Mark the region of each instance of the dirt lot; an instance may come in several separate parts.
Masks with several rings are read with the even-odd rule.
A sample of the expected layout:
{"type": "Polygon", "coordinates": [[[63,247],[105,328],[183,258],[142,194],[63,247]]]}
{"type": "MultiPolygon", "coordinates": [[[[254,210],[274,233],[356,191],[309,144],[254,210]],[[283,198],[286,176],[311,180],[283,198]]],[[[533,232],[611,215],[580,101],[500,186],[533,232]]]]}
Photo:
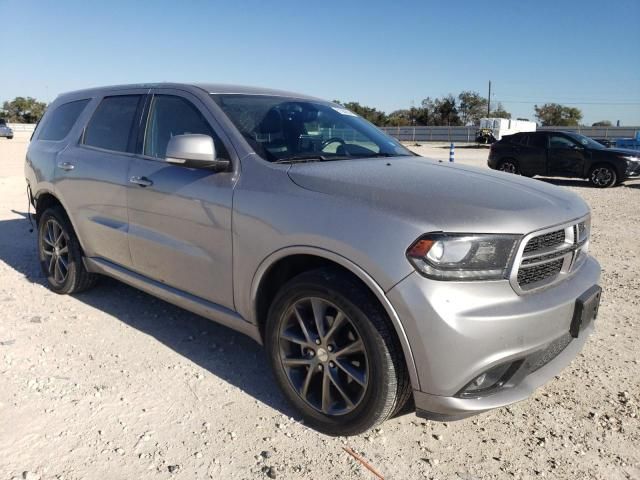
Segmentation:
{"type": "MultiPolygon", "coordinates": [[[[593,208],[592,251],[602,264],[604,295],[596,330],[583,352],[564,372],[526,402],[455,423],[432,423],[407,415],[385,423],[381,429],[353,438],[329,438],[309,429],[296,420],[273,383],[262,349],[249,339],[107,278],[96,289],[71,298],[48,292],[36,261],[35,238],[25,217],[27,206],[22,166],[28,138],[22,134],[11,141],[0,138],[0,479],[39,479],[255,478],[320,479],[375,478],[341,448],[350,445],[387,478],[463,479],[547,477],[551,478],[608,479],[640,478],[640,363],[640,180],[605,191],[590,189],[583,181],[554,182],[581,195],[593,208]]],[[[486,167],[487,149],[456,149],[457,161],[486,167]]],[[[447,160],[447,148],[419,147],[420,154],[447,160]]]]}

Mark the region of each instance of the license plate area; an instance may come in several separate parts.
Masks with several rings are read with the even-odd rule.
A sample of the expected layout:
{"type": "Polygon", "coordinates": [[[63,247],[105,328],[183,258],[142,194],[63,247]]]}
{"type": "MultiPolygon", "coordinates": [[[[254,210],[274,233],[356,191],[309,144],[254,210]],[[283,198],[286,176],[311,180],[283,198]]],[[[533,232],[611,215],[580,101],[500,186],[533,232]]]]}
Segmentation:
{"type": "Polygon", "coordinates": [[[602,289],[599,286],[595,285],[580,296],[576,301],[572,320],[569,331],[572,337],[577,338],[583,329],[596,319],[598,313],[602,289]]]}

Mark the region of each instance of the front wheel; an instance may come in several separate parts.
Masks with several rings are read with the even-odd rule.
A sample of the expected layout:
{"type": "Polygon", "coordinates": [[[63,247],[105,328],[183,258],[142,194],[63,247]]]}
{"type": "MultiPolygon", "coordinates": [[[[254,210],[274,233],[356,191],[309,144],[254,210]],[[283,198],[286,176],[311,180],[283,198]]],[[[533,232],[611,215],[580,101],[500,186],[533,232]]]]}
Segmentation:
{"type": "Polygon", "coordinates": [[[616,185],[618,181],[616,172],[614,168],[609,165],[597,165],[592,168],[589,174],[589,180],[592,186],[599,188],[608,188],[616,185]]]}
{"type": "Polygon", "coordinates": [[[370,292],[345,273],[331,269],[320,269],[299,275],[283,286],[270,308],[266,329],[266,349],[277,381],[287,398],[301,414],[306,424],[328,435],[353,435],[366,431],[400,411],[408,399],[411,391],[400,345],[385,313],[370,292]]]}

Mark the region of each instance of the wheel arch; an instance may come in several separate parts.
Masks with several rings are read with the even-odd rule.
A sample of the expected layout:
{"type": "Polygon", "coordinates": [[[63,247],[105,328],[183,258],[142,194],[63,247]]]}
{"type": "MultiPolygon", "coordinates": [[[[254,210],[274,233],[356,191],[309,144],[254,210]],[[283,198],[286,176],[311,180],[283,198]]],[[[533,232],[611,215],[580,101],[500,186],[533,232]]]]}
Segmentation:
{"type": "Polygon", "coordinates": [[[345,257],[330,251],[315,247],[294,246],[281,249],[271,254],[261,263],[254,276],[251,289],[252,322],[257,325],[261,339],[264,339],[264,331],[268,309],[280,286],[293,277],[306,271],[324,267],[333,267],[348,273],[372,293],[386,313],[391,322],[402,349],[406,365],[413,389],[419,389],[417,370],[408,338],[397,313],[386,296],[384,291],[375,280],[360,267],[345,257]]]}
{"type": "Polygon", "coordinates": [[[84,246],[81,238],[77,234],[77,229],[74,221],[64,203],[60,198],[60,197],[53,192],[45,189],[39,191],[35,194],[33,194],[33,200],[35,211],[35,216],[36,226],[38,225],[41,215],[45,210],[54,206],[60,206],[63,210],[69,221],[74,231],[82,249],[84,252],[84,246]]]}

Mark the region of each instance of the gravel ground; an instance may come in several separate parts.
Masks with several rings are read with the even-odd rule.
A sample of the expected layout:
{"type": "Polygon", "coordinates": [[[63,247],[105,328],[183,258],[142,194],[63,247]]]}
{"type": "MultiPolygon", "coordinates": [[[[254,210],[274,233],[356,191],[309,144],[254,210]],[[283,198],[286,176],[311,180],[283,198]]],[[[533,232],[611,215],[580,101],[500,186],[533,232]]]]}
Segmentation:
{"type": "MultiPolygon", "coordinates": [[[[96,289],[73,297],[56,295],[48,291],[36,261],[35,238],[25,217],[27,205],[22,165],[28,138],[22,134],[11,141],[0,139],[0,448],[0,479],[253,478],[320,479],[375,478],[342,449],[350,446],[387,478],[485,479],[537,477],[595,479],[640,479],[639,381],[640,293],[640,180],[605,191],[590,189],[584,182],[564,180],[553,182],[580,194],[593,208],[592,253],[602,262],[604,295],[596,330],[585,349],[563,373],[523,403],[454,423],[427,422],[411,414],[386,422],[381,428],[353,438],[331,438],[308,429],[296,419],[272,381],[262,349],[249,339],[107,278],[96,289]]],[[[486,167],[487,149],[457,148],[456,161],[486,167]]],[[[446,160],[449,149],[436,146],[414,147],[423,155],[446,160]]]]}

